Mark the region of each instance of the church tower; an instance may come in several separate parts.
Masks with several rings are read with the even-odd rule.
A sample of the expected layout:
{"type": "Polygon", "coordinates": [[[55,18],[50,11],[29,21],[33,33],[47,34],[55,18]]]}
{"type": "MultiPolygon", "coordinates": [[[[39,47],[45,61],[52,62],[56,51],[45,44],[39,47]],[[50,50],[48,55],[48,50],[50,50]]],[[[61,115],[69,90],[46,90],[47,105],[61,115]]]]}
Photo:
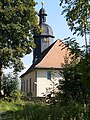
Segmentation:
{"type": "Polygon", "coordinates": [[[43,51],[47,48],[54,42],[53,37],[54,39],[53,32],[53,31],[51,27],[47,24],[46,23],[46,15],[47,17],[46,11],[43,7],[43,3],[44,4],[42,1],[42,7],[39,11],[39,15],[38,13],[39,19],[39,24],[41,28],[41,30],[42,30],[40,34],[34,34],[34,42],[36,45],[36,47],[33,51],[33,64],[37,61],[43,51]]]}

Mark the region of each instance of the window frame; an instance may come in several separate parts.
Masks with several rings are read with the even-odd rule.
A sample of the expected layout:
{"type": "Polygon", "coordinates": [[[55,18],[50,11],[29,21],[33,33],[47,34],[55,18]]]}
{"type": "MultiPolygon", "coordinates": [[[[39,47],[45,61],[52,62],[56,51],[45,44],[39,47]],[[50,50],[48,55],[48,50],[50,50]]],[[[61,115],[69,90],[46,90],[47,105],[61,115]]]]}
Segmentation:
{"type": "Polygon", "coordinates": [[[47,79],[50,80],[51,80],[51,71],[47,71],[47,79]]]}

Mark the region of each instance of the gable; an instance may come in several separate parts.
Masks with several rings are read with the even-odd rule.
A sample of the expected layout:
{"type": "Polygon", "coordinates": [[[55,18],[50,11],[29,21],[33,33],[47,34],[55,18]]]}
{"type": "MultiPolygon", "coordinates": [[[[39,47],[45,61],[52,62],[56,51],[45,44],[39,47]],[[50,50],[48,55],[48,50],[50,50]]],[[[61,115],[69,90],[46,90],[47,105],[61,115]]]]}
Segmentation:
{"type": "Polygon", "coordinates": [[[63,43],[59,40],[58,39],[52,47],[43,58],[35,67],[38,68],[61,68],[62,64],[64,63],[64,59],[66,56],[67,55],[68,57],[69,53],[69,50],[68,52],[67,47],[65,47],[64,43],[63,43]]]}
{"type": "Polygon", "coordinates": [[[61,68],[63,63],[64,63],[64,60],[67,55],[68,58],[70,50],[68,50],[68,49],[62,41],[58,39],[57,41],[56,41],[45,50],[44,50],[39,58],[35,63],[31,65],[29,69],[23,74],[20,76],[22,77],[27,74],[31,72],[33,70],[37,68],[38,69],[43,69],[41,68],[46,69],[53,69],[51,68],[60,69],[61,68]]]}

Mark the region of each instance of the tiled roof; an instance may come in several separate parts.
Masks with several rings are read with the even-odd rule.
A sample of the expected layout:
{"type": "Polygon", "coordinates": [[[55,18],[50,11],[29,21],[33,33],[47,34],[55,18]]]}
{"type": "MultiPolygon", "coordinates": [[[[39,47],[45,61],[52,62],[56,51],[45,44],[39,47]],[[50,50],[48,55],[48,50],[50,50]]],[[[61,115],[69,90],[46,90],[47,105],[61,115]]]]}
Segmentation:
{"type": "Polygon", "coordinates": [[[32,69],[36,68],[40,69],[38,68],[53,68],[60,69],[61,68],[63,63],[64,63],[64,59],[66,55],[69,55],[69,51],[68,51],[66,46],[65,45],[61,40],[58,40],[56,41],[45,50],[43,51],[40,57],[35,63],[36,64],[32,64],[30,68],[23,74],[22,73],[21,77],[29,73],[32,69]]]}

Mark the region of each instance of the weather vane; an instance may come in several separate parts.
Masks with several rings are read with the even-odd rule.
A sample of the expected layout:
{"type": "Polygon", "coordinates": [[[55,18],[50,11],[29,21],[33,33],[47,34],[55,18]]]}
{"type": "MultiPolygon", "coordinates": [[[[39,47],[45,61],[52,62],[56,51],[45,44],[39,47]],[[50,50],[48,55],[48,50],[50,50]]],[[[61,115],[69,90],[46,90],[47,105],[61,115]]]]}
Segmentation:
{"type": "Polygon", "coordinates": [[[44,2],[42,0],[41,5],[42,3],[42,7],[43,9],[44,2]]]}

